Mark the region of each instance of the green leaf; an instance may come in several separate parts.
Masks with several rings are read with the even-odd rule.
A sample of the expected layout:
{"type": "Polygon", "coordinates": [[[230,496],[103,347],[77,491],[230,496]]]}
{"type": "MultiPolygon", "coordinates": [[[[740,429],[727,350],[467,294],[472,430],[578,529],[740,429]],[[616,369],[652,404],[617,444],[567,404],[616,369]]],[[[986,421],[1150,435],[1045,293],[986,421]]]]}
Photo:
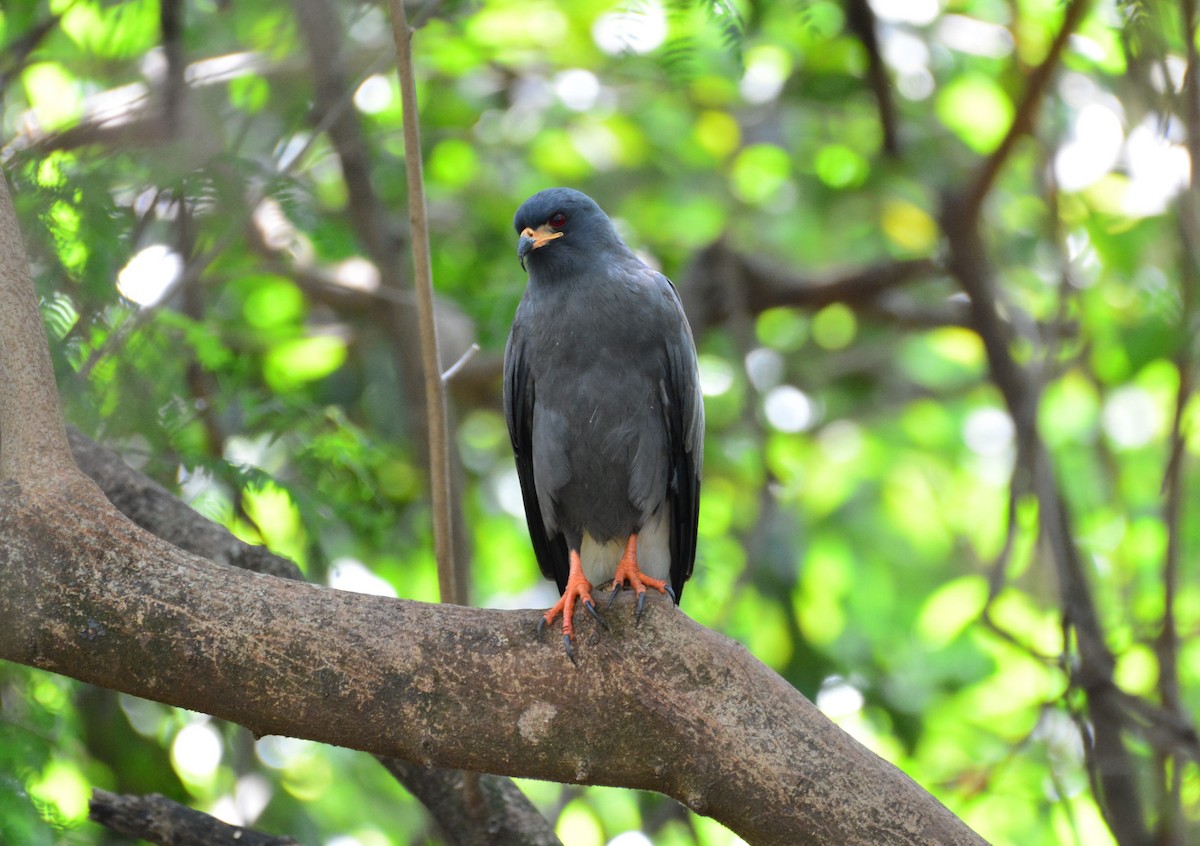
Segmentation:
{"type": "Polygon", "coordinates": [[[273,389],[279,391],[293,390],[304,383],[321,379],[331,374],[345,362],[347,353],[345,341],[337,337],[328,335],[302,338],[283,342],[271,348],[264,357],[263,368],[264,378],[273,389]]]}
{"type": "Polygon", "coordinates": [[[81,88],[78,81],[65,66],[56,62],[39,62],[28,65],[22,72],[21,77],[27,97],[44,131],[54,131],[76,122],[82,116],[83,102],[81,88]]]}
{"type": "Polygon", "coordinates": [[[979,618],[988,595],[988,586],[984,577],[971,575],[965,576],[945,584],[929,595],[918,615],[917,630],[919,634],[931,648],[937,649],[946,646],[969,625],[979,618]]]}
{"type": "Polygon", "coordinates": [[[980,154],[990,153],[999,143],[1010,127],[1014,114],[1014,107],[1009,97],[993,78],[976,73],[956,77],[939,92],[936,103],[938,117],[949,128],[971,149],[980,154]]]}
{"type": "Polygon", "coordinates": [[[734,160],[730,174],[732,191],[738,198],[751,205],[762,205],[776,198],[787,182],[790,170],[789,157],[784,150],[774,144],[756,144],[744,148],[734,160]]]}

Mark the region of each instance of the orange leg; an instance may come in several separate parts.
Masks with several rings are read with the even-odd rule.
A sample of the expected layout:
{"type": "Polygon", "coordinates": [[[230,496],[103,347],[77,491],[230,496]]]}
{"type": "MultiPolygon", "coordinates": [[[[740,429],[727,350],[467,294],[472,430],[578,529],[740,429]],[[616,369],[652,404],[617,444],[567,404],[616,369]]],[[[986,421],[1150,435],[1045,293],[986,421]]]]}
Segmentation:
{"type": "Polygon", "coordinates": [[[569,550],[569,573],[565,589],[559,601],[543,615],[543,619],[539,623],[538,630],[539,638],[546,626],[551,624],[561,612],[564,646],[568,656],[575,664],[572,642],[574,633],[573,626],[573,619],[576,600],[581,601],[585,609],[601,624],[607,626],[596,610],[591,594],[592,585],[584,575],[579,554],[576,550],[569,550]]]}
{"type": "Polygon", "coordinates": [[[613,591],[609,599],[609,606],[614,601],[616,596],[623,588],[627,581],[637,594],[636,618],[640,621],[645,601],[645,592],[647,587],[653,588],[661,593],[670,595],[674,601],[674,593],[666,581],[653,578],[642,573],[637,562],[637,534],[633,533],[629,538],[617,568],[613,582],[613,591]]]}

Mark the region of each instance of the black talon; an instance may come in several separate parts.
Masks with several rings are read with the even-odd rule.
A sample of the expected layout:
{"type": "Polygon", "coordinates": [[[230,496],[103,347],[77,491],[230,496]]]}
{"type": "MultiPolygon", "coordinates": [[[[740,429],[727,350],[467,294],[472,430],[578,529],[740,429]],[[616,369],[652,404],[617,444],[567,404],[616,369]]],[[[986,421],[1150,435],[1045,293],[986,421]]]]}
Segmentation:
{"type": "Polygon", "coordinates": [[[571,661],[573,665],[578,666],[574,653],[571,637],[564,633],[563,638],[565,651],[567,656],[571,661]]]}
{"type": "Polygon", "coordinates": [[[623,588],[625,586],[620,582],[614,582],[614,586],[606,604],[606,610],[611,609],[612,606],[616,598],[623,588]]]}
{"type": "Polygon", "coordinates": [[[638,594],[635,615],[635,625],[639,625],[643,614],[645,604],[646,594],[644,591],[638,594]]]}
{"type": "Polygon", "coordinates": [[[546,622],[545,617],[540,617],[537,627],[537,638],[540,642],[542,639],[543,633],[546,626],[546,622]]]}
{"type": "Polygon", "coordinates": [[[591,615],[601,626],[607,630],[611,629],[610,628],[605,619],[600,616],[593,603],[585,600],[582,604],[591,615]]]}
{"type": "Polygon", "coordinates": [[[672,601],[673,604],[677,606],[678,602],[676,595],[673,589],[670,585],[665,585],[665,591],[672,601]]]}

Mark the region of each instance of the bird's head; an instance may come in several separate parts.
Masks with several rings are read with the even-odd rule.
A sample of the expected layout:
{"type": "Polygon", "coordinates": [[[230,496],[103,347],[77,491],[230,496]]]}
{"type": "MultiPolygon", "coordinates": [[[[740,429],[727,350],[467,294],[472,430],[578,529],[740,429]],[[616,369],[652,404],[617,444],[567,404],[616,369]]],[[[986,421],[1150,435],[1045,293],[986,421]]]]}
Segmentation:
{"type": "Polygon", "coordinates": [[[589,258],[605,250],[625,248],[610,220],[593,200],[581,192],[567,188],[551,188],[536,193],[523,203],[514,215],[514,227],[519,236],[517,253],[523,268],[531,271],[544,269],[562,273],[585,264],[589,258]]]}

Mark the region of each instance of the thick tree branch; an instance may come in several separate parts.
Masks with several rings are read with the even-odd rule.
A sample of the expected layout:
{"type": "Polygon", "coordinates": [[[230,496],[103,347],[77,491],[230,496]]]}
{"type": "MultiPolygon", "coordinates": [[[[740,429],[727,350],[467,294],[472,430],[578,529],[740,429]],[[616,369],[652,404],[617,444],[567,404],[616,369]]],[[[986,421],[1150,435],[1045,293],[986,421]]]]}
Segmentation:
{"type": "Polygon", "coordinates": [[[537,613],[492,611],[402,601],[326,589],[211,564],[150,535],[118,516],[97,492],[89,498],[9,481],[0,487],[0,615],[11,623],[0,631],[0,656],[155,700],[203,711],[264,733],[304,737],[420,763],[571,782],[620,785],[661,791],[728,825],[752,843],[980,843],[979,839],[912,781],[850,739],[785,682],[732,642],[693,623],[666,602],[656,602],[635,630],[631,602],[619,602],[609,617],[612,633],[585,632],[577,646],[583,671],[574,672],[555,645],[534,640],[537,613]],[[602,715],[621,715],[640,727],[637,732],[612,732],[602,715]]]}
{"type": "MultiPolygon", "coordinates": [[[[629,600],[609,616],[613,631],[600,639],[585,632],[577,646],[584,671],[573,672],[557,648],[533,640],[537,612],[485,611],[346,593],[214,564],[171,545],[126,520],[72,464],[61,436],[61,456],[46,475],[17,474],[0,481],[0,619],[0,657],[236,722],[256,733],[305,737],[432,766],[659,790],[719,819],[753,843],[981,843],[980,839],[911,780],[849,738],[785,682],[735,644],[693,623],[666,602],[657,602],[636,632],[629,600]],[[610,732],[617,714],[639,726],[638,732],[610,732]]],[[[20,250],[0,252],[0,305],[7,308],[0,362],[9,372],[39,372],[54,385],[28,274],[12,274],[20,250]]],[[[0,380],[1,437],[17,468],[31,459],[9,441],[19,389],[36,389],[36,380],[0,380]]],[[[56,397],[42,386],[43,415],[57,413],[56,397]]]]}
{"type": "Polygon", "coordinates": [[[722,821],[752,843],[977,844],[983,841],[913,781],[845,735],[787,683],[734,643],[692,622],[665,601],[655,601],[640,627],[634,630],[631,599],[617,602],[607,634],[584,630],[576,647],[582,670],[571,669],[557,646],[533,640],[537,613],[492,611],[409,602],[332,590],[216,564],[171,545],[125,519],[74,465],[67,446],[37,305],[6,188],[0,198],[0,614],[0,657],[243,724],[255,733],[304,737],[432,766],[658,790],[722,821]],[[618,718],[638,727],[636,732],[611,732],[618,718]]]}

